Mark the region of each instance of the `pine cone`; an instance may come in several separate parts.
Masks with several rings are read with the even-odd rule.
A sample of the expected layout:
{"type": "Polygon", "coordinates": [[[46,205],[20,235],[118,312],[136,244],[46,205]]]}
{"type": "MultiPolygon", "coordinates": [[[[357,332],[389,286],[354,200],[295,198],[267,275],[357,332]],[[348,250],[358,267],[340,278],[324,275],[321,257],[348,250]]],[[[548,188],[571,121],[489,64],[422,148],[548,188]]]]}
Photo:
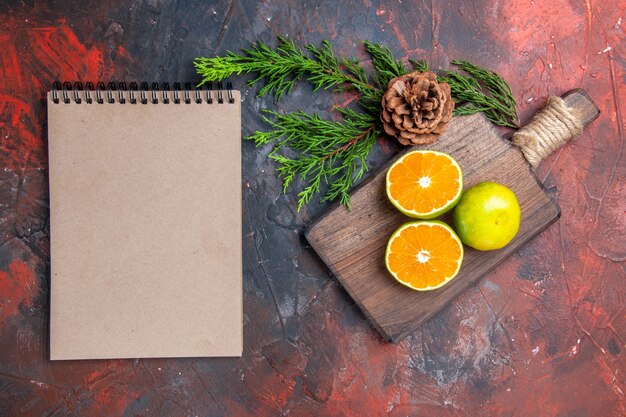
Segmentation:
{"type": "Polygon", "coordinates": [[[454,102],[451,97],[451,89],[447,83],[438,83],[435,74],[431,72],[420,72],[416,71],[390,80],[387,91],[382,98],[382,111],[380,116],[386,133],[395,137],[404,145],[415,144],[428,144],[434,142],[440,134],[444,132],[451,117],[454,106],[454,102]]]}

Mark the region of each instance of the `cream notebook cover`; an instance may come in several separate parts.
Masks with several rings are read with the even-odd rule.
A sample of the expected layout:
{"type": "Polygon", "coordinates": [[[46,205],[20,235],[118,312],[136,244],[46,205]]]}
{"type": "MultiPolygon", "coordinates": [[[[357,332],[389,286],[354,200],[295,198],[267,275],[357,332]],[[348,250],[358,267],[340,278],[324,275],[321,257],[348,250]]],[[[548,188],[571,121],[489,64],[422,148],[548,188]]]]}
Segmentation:
{"type": "Polygon", "coordinates": [[[97,93],[104,98],[99,104],[95,91],[48,92],[48,125],[51,255],[51,294],[50,355],[52,360],[167,357],[240,356],[242,352],[242,290],[240,93],[232,90],[233,102],[228,101],[225,90],[223,103],[217,103],[217,91],[210,92],[211,103],[207,103],[207,91],[201,93],[202,103],[196,103],[194,91],[188,104],[184,101],[189,92],[146,92],[146,103],[142,104],[139,92],[119,91],[97,93]]]}

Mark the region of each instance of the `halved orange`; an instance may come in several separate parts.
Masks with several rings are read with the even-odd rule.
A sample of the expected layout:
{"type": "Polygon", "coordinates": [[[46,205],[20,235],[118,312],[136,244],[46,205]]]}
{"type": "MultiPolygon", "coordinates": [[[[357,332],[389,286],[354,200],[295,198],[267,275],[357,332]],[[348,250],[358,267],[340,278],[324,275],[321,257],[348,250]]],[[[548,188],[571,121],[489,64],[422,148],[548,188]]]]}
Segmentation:
{"type": "Polygon", "coordinates": [[[440,221],[417,221],[406,223],[396,230],[390,238],[387,245],[385,257],[386,266],[391,275],[400,283],[417,291],[426,291],[439,288],[451,281],[458,273],[462,262],[464,253],[462,243],[451,227],[440,221]]]}
{"type": "Polygon", "coordinates": [[[407,153],[400,158],[388,169],[386,179],[386,191],[389,199],[394,206],[407,216],[422,219],[431,219],[439,216],[453,208],[460,199],[463,186],[463,178],[461,169],[456,160],[447,154],[430,150],[418,150],[407,153]]]}

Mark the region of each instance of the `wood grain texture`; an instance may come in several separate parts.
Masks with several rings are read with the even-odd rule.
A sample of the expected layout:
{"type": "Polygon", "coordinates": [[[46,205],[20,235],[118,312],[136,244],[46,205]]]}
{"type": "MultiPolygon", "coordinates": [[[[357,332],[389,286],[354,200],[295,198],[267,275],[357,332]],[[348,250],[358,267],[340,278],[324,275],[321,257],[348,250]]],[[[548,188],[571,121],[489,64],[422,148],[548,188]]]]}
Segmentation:
{"type": "Polygon", "coordinates": [[[595,102],[590,97],[586,91],[582,89],[574,89],[564,94],[562,97],[565,103],[570,107],[578,109],[580,112],[583,125],[587,125],[599,117],[600,111],[595,102]]]}
{"type": "MultiPolygon", "coordinates": [[[[553,222],[560,216],[559,207],[545,191],[519,150],[502,138],[491,123],[481,114],[453,118],[445,134],[433,145],[408,148],[392,159],[366,182],[353,191],[351,198],[352,210],[336,205],[310,225],[305,234],[311,244],[379,332],[387,339],[395,342],[402,339],[448,304],[460,293],[475,283],[488,272],[553,222]],[[443,288],[427,292],[414,291],[396,282],[385,269],[384,254],[388,238],[401,224],[414,219],[406,217],[391,205],[385,194],[385,176],[388,166],[407,152],[421,147],[449,153],[459,162],[464,174],[464,184],[466,188],[483,181],[493,181],[504,184],[514,191],[520,203],[522,215],[519,233],[510,244],[500,250],[483,252],[466,247],[464,260],[459,275],[443,288]]],[[[581,109],[585,125],[597,117],[598,109],[583,91],[573,91],[563,96],[568,105],[581,109]]],[[[441,219],[450,224],[450,212],[441,219]]]]}

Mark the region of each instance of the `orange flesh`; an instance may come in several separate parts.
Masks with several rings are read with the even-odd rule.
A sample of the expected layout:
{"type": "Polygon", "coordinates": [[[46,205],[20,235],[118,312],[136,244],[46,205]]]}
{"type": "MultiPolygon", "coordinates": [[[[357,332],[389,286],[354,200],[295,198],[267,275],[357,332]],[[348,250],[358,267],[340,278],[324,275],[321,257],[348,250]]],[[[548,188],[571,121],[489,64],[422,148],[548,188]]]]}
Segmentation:
{"type": "Polygon", "coordinates": [[[398,164],[393,167],[389,173],[390,187],[390,194],[401,206],[408,210],[412,210],[421,213],[427,213],[442,207],[456,196],[460,185],[460,174],[456,166],[451,163],[449,159],[442,155],[427,153],[413,153],[408,155],[398,164]],[[419,184],[421,179],[423,184],[431,183],[425,187],[419,184]]]}
{"type": "Polygon", "coordinates": [[[426,289],[430,287],[436,287],[447,281],[454,276],[458,268],[459,260],[462,256],[462,249],[458,241],[454,239],[446,228],[438,225],[429,225],[421,224],[408,227],[402,231],[391,243],[387,266],[396,274],[397,279],[417,289],[426,289]]]}

